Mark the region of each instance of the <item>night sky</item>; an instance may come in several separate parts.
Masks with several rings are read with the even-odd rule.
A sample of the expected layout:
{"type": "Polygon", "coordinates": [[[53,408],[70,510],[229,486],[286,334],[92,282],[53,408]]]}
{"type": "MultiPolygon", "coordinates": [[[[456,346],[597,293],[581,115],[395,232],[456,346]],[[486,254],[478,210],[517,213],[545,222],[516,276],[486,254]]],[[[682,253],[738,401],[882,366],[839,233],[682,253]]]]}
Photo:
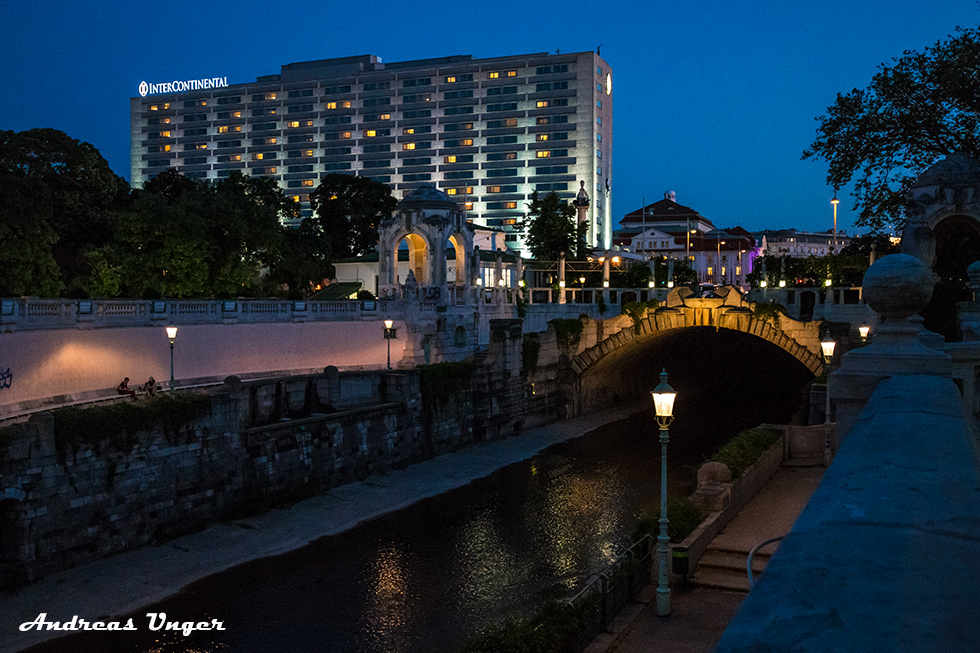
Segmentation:
{"type": "MultiPolygon", "coordinates": [[[[537,52],[600,50],[613,69],[615,101],[612,216],[616,219],[674,189],[679,203],[690,206],[722,227],[829,229],[833,221],[825,163],[799,160],[815,134],[816,120],[839,93],[867,85],[879,66],[909,50],[919,51],[954,32],[955,26],[980,24],[978,0],[927,2],[868,0],[805,2],[707,0],[700,2],[477,2],[374,3],[337,0],[264,2],[215,0],[154,3],[111,0],[30,3],[0,0],[0,129],[56,128],[97,147],[117,174],[129,179],[129,101],[140,83],[227,76],[229,84],[255,81],[256,76],[277,74],[283,63],[374,53],[386,62],[464,54],[480,58],[537,52]]],[[[852,204],[843,191],[838,226],[852,234],[852,204]]]]}

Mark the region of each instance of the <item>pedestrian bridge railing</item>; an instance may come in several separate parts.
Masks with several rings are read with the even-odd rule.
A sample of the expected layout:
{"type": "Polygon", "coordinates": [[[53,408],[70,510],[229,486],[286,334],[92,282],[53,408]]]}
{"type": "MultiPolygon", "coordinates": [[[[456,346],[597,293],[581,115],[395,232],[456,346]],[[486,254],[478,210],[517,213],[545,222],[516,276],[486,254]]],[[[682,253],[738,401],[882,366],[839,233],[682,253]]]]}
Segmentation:
{"type": "Polygon", "coordinates": [[[189,300],[96,300],[44,299],[28,298],[0,299],[0,332],[76,328],[97,328],[131,326],[153,326],[161,324],[210,324],[326,321],[345,320],[376,320],[389,313],[389,303],[384,301],[295,301],[271,299],[189,300]]]}

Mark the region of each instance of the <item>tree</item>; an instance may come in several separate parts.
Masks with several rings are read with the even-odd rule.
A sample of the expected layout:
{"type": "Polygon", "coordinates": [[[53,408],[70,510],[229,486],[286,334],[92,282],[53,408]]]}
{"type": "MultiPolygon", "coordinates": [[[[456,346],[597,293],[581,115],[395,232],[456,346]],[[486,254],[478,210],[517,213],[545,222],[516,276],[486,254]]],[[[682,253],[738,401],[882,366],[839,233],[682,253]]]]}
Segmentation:
{"type": "MultiPolygon", "coordinates": [[[[125,206],[129,193],[129,186],[125,180],[114,174],[96,148],[90,144],[73,139],[61,131],[45,128],[20,132],[0,131],[0,170],[6,183],[19,176],[27,180],[22,184],[18,182],[19,192],[24,192],[28,185],[32,187],[28,194],[41,200],[22,206],[19,220],[36,223],[28,228],[45,232],[44,240],[60,271],[61,288],[81,284],[88,273],[86,252],[104,246],[113,239],[115,211],[125,206]]],[[[44,281],[30,292],[50,292],[52,286],[44,281]]],[[[10,247],[5,240],[3,247],[10,247]]]]}
{"type": "Polygon", "coordinates": [[[561,200],[555,192],[550,193],[542,199],[535,190],[527,207],[528,211],[518,225],[534,258],[542,260],[557,260],[563,251],[567,259],[582,260],[585,256],[585,242],[586,224],[577,224],[577,213],[574,206],[561,200]]]}
{"type": "Polygon", "coordinates": [[[342,174],[328,174],[321,178],[319,186],[309,195],[314,216],[303,221],[307,231],[321,241],[321,247],[329,253],[327,258],[342,258],[360,256],[375,249],[378,243],[378,224],[384,218],[391,215],[397,203],[388,186],[369,178],[342,174]]]}
{"type": "Polygon", "coordinates": [[[920,52],[907,52],[890,66],[883,64],[867,89],[855,89],[844,95],[838,94],[836,100],[818,120],[817,139],[803,152],[803,158],[825,159],[829,164],[828,183],[839,189],[854,180],[855,209],[861,209],[856,224],[880,230],[891,224],[901,224],[907,194],[916,176],[944,156],[961,151],[980,157],[980,97],[976,82],[980,75],[980,34],[976,28],[957,28],[957,34],[920,52]]]}
{"type": "Polygon", "coordinates": [[[58,296],[64,288],[61,272],[53,255],[53,247],[59,237],[52,225],[54,221],[50,198],[44,184],[18,171],[0,169],[0,297],[31,295],[46,297],[58,296]]]}

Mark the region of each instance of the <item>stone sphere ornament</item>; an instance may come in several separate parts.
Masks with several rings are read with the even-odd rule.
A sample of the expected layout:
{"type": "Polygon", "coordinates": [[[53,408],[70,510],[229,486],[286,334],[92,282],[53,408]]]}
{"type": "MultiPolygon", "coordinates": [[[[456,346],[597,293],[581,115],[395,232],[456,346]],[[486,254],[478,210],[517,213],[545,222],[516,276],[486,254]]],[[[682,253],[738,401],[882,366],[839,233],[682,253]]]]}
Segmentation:
{"type": "Polygon", "coordinates": [[[937,276],[917,258],[907,254],[892,254],[877,260],[865,273],[863,283],[863,295],[866,303],[882,317],[891,318],[907,318],[920,312],[930,301],[937,276]]]}

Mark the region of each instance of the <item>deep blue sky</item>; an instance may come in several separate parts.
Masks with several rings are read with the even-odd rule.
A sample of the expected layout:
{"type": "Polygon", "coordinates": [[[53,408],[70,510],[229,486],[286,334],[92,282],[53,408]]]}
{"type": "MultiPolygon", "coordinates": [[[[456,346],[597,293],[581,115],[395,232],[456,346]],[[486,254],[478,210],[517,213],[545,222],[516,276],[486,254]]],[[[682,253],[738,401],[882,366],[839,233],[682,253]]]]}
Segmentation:
{"type": "MultiPolygon", "coordinates": [[[[600,50],[615,72],[613,214],[616,219],[674,189],[679,203],[692,207],[722,227],[830,229],[832,220],[825,163],[799,160],[817,129],[815,119],[833,102],[836,93],[866,86],[880,65],[908,50],[920,50],[953,33],[956,26],[980,24],[978,0],[928,2],[865,0],[806,2],[707,0],[700,2],[510,2],[363,2],[335,0],[121,2],[117,0],[25,2],[0,1],[0,129],[57,128],[98,148],[116,173],[129,179],[129,102],[140,82],[227,76],[229,83],[249,82],[292,62],[371,53],[388,62],[460,54],[487,57],[536,52],[600,50]]],[[[843,193],[837,225],[852,232],[851,202],[843,193]]]]}

